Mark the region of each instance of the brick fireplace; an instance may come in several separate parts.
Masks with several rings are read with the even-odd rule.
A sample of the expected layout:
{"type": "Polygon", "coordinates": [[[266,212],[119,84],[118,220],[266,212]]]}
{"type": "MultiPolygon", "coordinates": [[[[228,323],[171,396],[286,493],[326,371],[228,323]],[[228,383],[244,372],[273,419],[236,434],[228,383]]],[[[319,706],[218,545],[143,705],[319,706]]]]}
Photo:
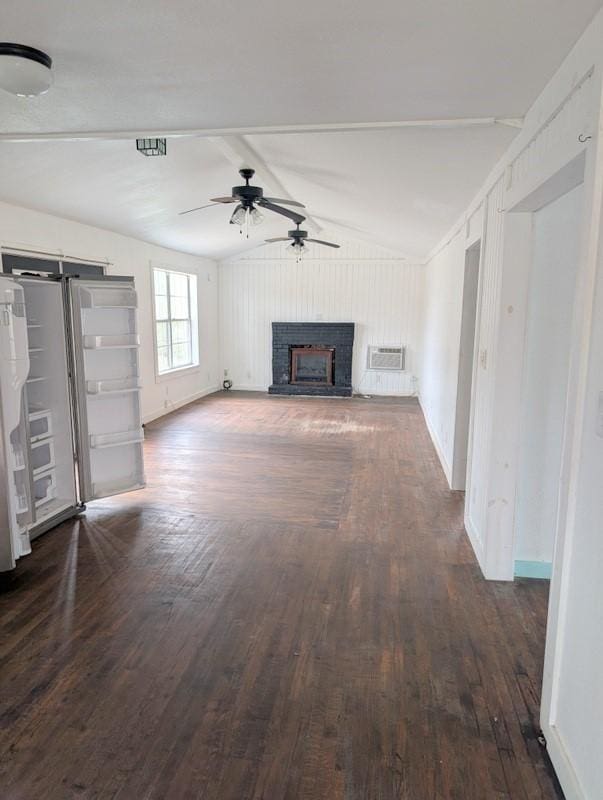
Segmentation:
{"type": "Polygon", "coordinates": [[[290,323],[272,322],[272,352],[273,382],[268,391],[273,394],[339,396],[352,396],[352,359],[354,335],[354,323],[290,323]]]}

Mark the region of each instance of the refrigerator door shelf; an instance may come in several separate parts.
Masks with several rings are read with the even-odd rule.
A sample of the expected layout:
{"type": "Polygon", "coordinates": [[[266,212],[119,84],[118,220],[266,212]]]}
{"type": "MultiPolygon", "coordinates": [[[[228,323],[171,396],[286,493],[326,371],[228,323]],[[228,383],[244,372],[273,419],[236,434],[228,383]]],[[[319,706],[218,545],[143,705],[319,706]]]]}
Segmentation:
{"type": "Polygon", "coordinates": [[[141,430],[130,430],[123,432],[104,434],[90,435],[90,447],[96,449],[101,449],[138,443],[142,443],[144,438],[141,430]]]}
{"type": "Polygon", "coordinates": [[[124,482],[122,478],[117,481],[110,481],[99,483],[93,483],[92,488],[93,494],[95,499],[112,496],[136,490],[145,488],[145,477],[138,474],[130,474],[130,480],[125,482],[128,488],[124,488],[124,482]]]}
{"type": "Polygon", "coordinates": [[[124,394],[125,393],[137,392],[141,389],[140,379],[137,377],[130,377],[132,378],[112,379],[98,380],[86,382],[86,390],[89,395],[124,394]]]}
{"type": "Polygon", "coordinates": [[[83,340],[84,348],[89,349],[121,349],[138,348],[140,343],[138,334],[125,334],[123,335],[84,335],[83,340]]]}
{"type": "Polygon", "coordinates": [[[51,438],[32,444],[30,451],[30,461],[32,470],[32,474],[36,477],[50,468],[55,466],[54,444],[51,438]]]}
{"type": "Polygon", "coordinates": [[[55,470],[51,469],[35,478],[33,483],[34,499],[36,509],[40,508],[50,501],[56,498],[57,491],[56,488],[56,481],[55,470]]]}
{"type": "Polygon", "coordinates": [[[16,445],[11,443],[10,450],[10,457],[11,467],[14,472],[18,471],[25,470],[27,465],[26,464],[25,456],[21,445],[16,445]]]}
{"type": "Polygon", "coordinates": [[[130,308],[135,309],[137,306],[137,296],[136,291],[132,288],[120,286],[115,287],[91,286],[80,287],[80,304],[82,309],[91,308],[130,308]]]}
{"type": "Polygon", "coordinates": [[[47,409],[29,413],[30,439],[31,444],[37,442],[52,436],[52,416],[51,411],[47,409]]]}

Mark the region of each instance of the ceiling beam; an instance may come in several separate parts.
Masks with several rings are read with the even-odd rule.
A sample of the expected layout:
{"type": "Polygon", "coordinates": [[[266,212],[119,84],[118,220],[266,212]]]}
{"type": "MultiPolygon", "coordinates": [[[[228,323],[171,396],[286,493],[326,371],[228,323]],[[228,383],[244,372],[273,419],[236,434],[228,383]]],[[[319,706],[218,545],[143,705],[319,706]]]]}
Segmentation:
{"type": "MultiPolygon", "coordinates": [[[[255,169],[257,177],[261,182],[267,184],[270,188],[270,194],[274,194],[289,200],[295,200],[271,169],[262,158],[241,136],[235,135],[224,137],[207,137],[210,142],[215,145],[225,158],[238,170],[244,167],[250,167],[255,169]]],[[[305,208],[299,209],[292,209],[306,217],[304,225],[315,234],[321,233],[322,228],[312,217],[305,208]]]]}
{"type": "Polygon", "coordinates": [[[229,136],[303,133],[368,131],[411,128],[426,128],[447,129],[501,125],[519,128],[523,126],[523,119],[516,118],[478,117],[474,118],[430,119],[375,122],[360,122],[313,124],[258,126],[247,127],[178,129],[90,131],[34,132],[8,132],[0,133],[0,141],[17,142],[49,141],[110,140],[132,139],[148,137],[155,138],[199,138],[229,136]]]}

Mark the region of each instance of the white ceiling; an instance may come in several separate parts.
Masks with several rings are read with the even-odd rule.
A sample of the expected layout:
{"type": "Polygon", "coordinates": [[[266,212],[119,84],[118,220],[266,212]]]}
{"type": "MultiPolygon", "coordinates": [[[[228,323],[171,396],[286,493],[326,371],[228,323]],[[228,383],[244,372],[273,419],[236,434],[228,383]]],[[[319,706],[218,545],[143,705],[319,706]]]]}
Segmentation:
{"type": "Polygon", "coordinates": [[[23,0],[2,3],[2,40],[20,42],[45,49],[54,59],[56,81],[52,92],[30,103],[4,94],[0,99],[0,131],[45,131],[215,127],[486,116],[521,117],[601,5],[601,0],[528,0],[306,0],[302,5],[278,0],[104,0],[23,0]]]}
{"type": "MultiPolygon", "coordinates": [[[[409,258],[420,260],[470,201],[488,169],[516,132],[512,128],[493,126],[485,129],[437,130],[414,129],[255,136],[243,139],[260,157],[248,159],[253,167],[264,161],[292,196],[305,204],[309,212],[323,230],[321,237],[339,241],[342,237],[375,242],[409,258]]],[[[180,217],[177,212],[207,203],[210,197],[230,194],[231,186],[242,183],[235,165],[228,161],[212,140],[198,138],[168,140],[168,156],[147,158],[137,153],[132,140],[104,141],[0,143],[0,199],[119,232],[179,250],[219,258],[259,244],[266,238],[283,235],[293,226],[289,221],[266,211],[264,224],[252,230],[249,241],[242,239],[238,228],[227,223],[234,206],[218,206],[180,217]]],[[[279,194],[280,187],[270,184],[259,169],[257,179],[267,194],[279,194]]]]}
{"type": "MultiPolygon", "coordinates": [[[[92,3],[88,0],[21,0],[2,9],[2,38],[47,49],[55,61],[55,86],[44,96],[28,101],[0,92],[0,135],[225,128],[442,118],[522,116],[601,4],[601,0],[507,0],[503,3],[439,0],[308,0],[301,8],[276,0],[203,2],[188,0],[92,3]]],[[[247,243],[227,221],[232,208],[212,208],[180,218],[177,211],[201,204],[238,183],[237,167],[245,165],[258,168],[258,181],[269,195],[287,193],[305,203],[327,239],[358,238],[376,242],[412,259],[423,258],[463,210],[517,130],[493,124],[481,127],[446,129],[415,128],[253,135],[215,140],[200,138],[169,139],[167,158],[146,158],[136,153],[133,140],[0,142],[0,199],[102,227],[187,252],[220,258],[287,231],[288,221],[270,215],[247,243]]]]}

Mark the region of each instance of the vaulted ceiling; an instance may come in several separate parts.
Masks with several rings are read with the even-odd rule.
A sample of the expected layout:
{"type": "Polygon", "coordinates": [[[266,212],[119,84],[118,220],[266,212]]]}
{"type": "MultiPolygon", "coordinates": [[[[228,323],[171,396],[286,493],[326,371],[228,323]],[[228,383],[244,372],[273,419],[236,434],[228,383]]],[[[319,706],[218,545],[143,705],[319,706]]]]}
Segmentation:
{"type": "Polygon", "coordinates": [[[508,0],[504,3],[439,0],[309,0],[300,7],[277,0],[203,2],[188,0],[93,3],[89,0],[21,0],[2,9],[2,39],[37,46],[53,55],[56,83],[46,95],[29,101],[0,92],[0,199],[104,227],[181,250],[220,257],[284,232],[288,223],[272,217],[247,243],[227,222],[229,210],[215,207],[183,218],[177,212],[229,191],[239,181],[235,169],[245,164],[258,168],[258,181],[273,195],[284,191],[306,203],[316,229],[371,240],[414,259],[423,257],[461,212],[517,130],[499,123],[447,128],[382,127],[379,123],[432,119],[521,117],[601,5],[601,0],[508,0]],[[144,158],[134,151],[134,135],[155,132],[203,133],[169,140],[167,158],[144,158]],[[354,123],[372,123],[374,128],[354,130],[354,123]],[[319,130],[330,122],[341,130],[319,130]]]}

